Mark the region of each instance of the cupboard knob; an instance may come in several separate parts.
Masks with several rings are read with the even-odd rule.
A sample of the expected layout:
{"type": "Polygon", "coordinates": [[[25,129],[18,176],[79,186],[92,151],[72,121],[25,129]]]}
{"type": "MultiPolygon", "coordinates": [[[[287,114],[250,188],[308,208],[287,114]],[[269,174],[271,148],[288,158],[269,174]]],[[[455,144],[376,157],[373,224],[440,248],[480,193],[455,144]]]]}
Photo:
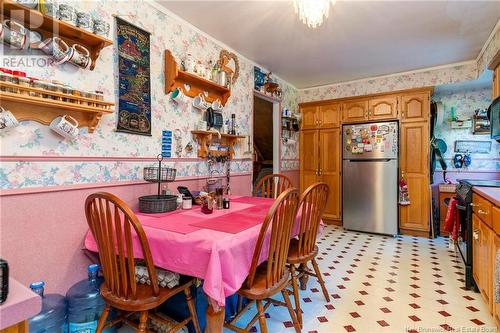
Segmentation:
{"type": "Polygon", "coordinates": [[[473,233],[473,237],[475,240],[479,240],[479,230],[477,229],[476,230],[475,229],[473,233]]]}
{"type": "Polygon", "coordinates": [[[487,212],[483,210],[479,209],[477,212],[479,213],[477,214],[488,215],[488,212],[487,212]]]}

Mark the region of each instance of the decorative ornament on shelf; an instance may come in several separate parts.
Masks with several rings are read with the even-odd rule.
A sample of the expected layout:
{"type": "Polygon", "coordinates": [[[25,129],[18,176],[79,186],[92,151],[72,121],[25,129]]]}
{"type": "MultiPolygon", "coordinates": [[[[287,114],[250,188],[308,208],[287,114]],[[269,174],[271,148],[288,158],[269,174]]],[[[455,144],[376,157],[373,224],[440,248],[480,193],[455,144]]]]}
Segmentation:
{"type": "Polygon", "coordinates": [[[237,80],[239,76],[240,66],[238,57],[233,53],[226,50],[221,50],[220,52],[218,64],[221,71],[226,73],[227,77],[230,78],[232,84],[234,85],[237,80]],[[235,61],[234,62],[234,69],[229,66],[228,66],[231,60],[235,61]]]}
{"type": "Polygon", "coordinates": [[[328,18],[330,9],[330,5],[335,6],[335,0],[294,0],[294,5],[295,13],[299,15],[300,20],[309,27],[314,29],[314,28],[318,27],[328,18]]]}

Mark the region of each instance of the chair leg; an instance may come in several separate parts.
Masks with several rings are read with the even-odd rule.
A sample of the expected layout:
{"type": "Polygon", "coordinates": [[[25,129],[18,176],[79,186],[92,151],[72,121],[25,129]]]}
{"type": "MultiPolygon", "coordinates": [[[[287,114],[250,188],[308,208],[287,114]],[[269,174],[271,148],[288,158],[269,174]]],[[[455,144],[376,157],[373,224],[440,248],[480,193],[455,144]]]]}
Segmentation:
{"type": "MultiPolygon", "coordinates": [[[[302,290],[306,290],[307,288],[307,283],[309,278],[308,274],[303,274],[303,275],[300,279],[300,289],[302,290]]],[[[308,270],[307,264],[300,264],[299,267],[299,271],[303,272],[307,272],[308,270]]]]}
{"type": "Polygon", "coordinates": [[[330,297],[326,288],[325,283],[323,279],[317,263],[315,259],[313,257],[312,262],[312,264],[316,274],[318,281],[320,284],[325,298],[327,302],[330,302],[330,297]]]}
{"type": "Polygon", "coordinates": [[[241,312],[241,311],[243,307],[243,297],[240,295],[236,296],[238,297],[237,308],[237,313],[241,312]]]}
{"type": "Polygon", "coordinates": [[[138,328],[138,333],[147,333],[147,325],[148,315],[148,311],[144,311],[140,313],[140,316],[139,320],[140,320],[138,328]]]}
{"type": "Polygon", "coordinates": [[[287,290],[282,290],[282,294],[284,299],[290,315],[295,329],[296,333],[301,333],[301,327],[298,321],[292,306],[287,290]]]}
{"type": "Polygon", "coordinates": [[[260,329],[261,333],[268,333],[264,311],[261,300],[257,300],[256,303],[258,312],[260,329]]]}
{"type": "Polygon", "coordinates": [[[99,321],[97,326],[96,333],[101,333],[104,327],[108,316],[110,311],[110,305],[106,304],[104,309],[99,319],[99,321]]]}
{"type": "Polygon", "coordinates": [[[200,329],[198,320],[195,306],[194,301],[191,294],[190,287],[186,288],[184,291],[186,298],[187,304],[192,318],[192,322],[196,333],[200,333],[201,331],[200,329]]]}
{"type": "Polygon", "coordinates": [[[300,306],[300,298],[298,289],[298,285],[295,267],[292,263],[292,265],[290,265],[292,280],[292,284],[294,297],[295,305],[295,309],[298,321],[300,324],[301,328],[303,328],[302,312],[300,306]]]}

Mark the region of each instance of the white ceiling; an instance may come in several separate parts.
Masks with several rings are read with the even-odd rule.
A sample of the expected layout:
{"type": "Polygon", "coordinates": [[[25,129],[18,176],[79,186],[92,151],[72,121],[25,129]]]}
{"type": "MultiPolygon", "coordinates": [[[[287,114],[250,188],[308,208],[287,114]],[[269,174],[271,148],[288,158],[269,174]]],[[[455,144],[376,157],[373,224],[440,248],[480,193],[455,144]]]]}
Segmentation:
{"type": "Polygon", "coordinates": [[[298,88],[304,88],[442,65],[475,59],[500,17],[500,1],[338,1],[330,13],[328,20],[319,28],[311,29],[302,24],[295,15],[291,1],[173,1],[157,0],[164,6],[183,19],[252,60],[275,73],[298,88]]]}

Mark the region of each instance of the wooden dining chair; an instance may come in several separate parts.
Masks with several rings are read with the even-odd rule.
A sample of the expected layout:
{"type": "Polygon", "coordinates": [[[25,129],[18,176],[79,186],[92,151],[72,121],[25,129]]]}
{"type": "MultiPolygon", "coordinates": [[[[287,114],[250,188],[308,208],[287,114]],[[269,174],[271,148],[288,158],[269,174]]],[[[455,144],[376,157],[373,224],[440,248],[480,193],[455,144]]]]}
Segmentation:
{"type": "Polygon", "coordinates": [[[272,174],[265,176],[258,181],[253,192],[253,196],[268,198],[277,198],[281,193],[287,189],[292,187],[292,183],[290,179],[284,175],[280,174],[272,174]]]}
{"type": "Polygon", "coordinates": [[[102,268],[104,279],[100,292],[106,304],[98,322],[97,333],[119,322],[125,322],[136,329],[140,333],[147,333],[147,320],[151,318],[165,324],[165,320],[152,311],[167,300],[180,292],[184,292],[190,313],[189,317],[172,327],[168,332],[176,332],[190,321],[192,321],[195,331],[199,333],[200,331],[194,303],[191,294],[190,289],[195,279],[189,278],[173,288],[159,288],[156,269],[154,265],[148,241],[142,226],[133,212],[121,199],[110,193],[99,192],[91,195],[85,201],[85,213],[89,227],[97,243],[100,262],[102,268]],[[137,283],[135,273],[136,262],[134,256],[141,252],[151,281],[150,285],[137,283]],[[111,307],[119,310],[125,314],[106,324],[111,307]],[[132,322],[129,317],[136,311],[139,315],[139,323],[132,322]],[[138,242],[133,241],[132,235],[137,234],[138,242]]]}
{"type": "Polygon", "coordinates": [[[329,191],[328,184],[319,182],[311,185],[307,188],[301,196],[298,212],[300,215],[300,227],[298,237],[291,240],[287,261],[291,271],[291,280],[293,289],[295,304],[295,308],[300,325],[302,326],[302,313],[300,307],[300,299],[298,289],[298,280],[306,274],[317,278],[325,298],[328,303],[330,298],[317,263],[315,258],[318,253],[318,248],[316,244],[316,240],[322,217],[328,199],[329,191]],[[314,274],[307,269],[307,262],[311,262],[314,269],[314,274]]]}
{"type": "Polygon", "coordinates": [[[261,333],[268,333],[264,311],[273,303],[286,306],[292,319],[296,332],[300,333],[300,325],[293,309],[287,288],[290,277],[290,270],[285,266],[293,227],[299,200],[298,192],[294,187],[284,191],[276,200],[269,210],[261,228],[256,245],[248,277],[238,292],[238,295],[251,300],[232,320],[223,326],[237,332],[248,332],[258,319],[261,333]],[[253,304],[255,300],[258,312],[244,329],[233,325],[253,304]],[[262,249],[269,247],[269,252],[266,261],[259,265],[262,249]],[[283,295],[284,303],[271,300],[269,298],[279,292],[283,295]]]}

